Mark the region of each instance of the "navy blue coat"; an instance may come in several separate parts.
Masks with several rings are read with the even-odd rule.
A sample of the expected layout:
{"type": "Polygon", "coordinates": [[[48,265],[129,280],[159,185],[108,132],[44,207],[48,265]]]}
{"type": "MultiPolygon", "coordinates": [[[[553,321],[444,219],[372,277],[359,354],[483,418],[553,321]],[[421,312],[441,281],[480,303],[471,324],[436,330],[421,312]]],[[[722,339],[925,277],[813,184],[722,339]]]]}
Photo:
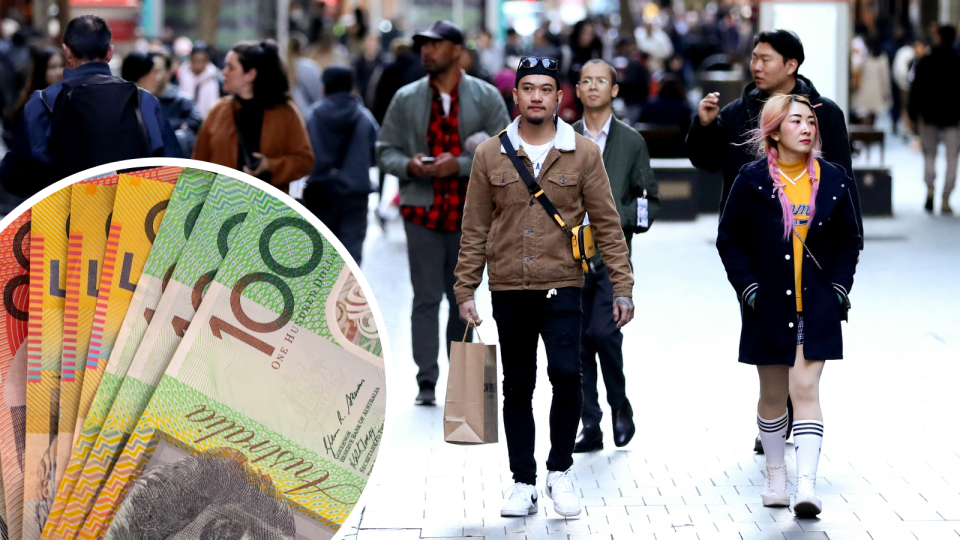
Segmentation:
{"type": "MultiPolygon", "coordinates": [[[[720,220],[717,247],[729,279],[740,300],[742,321],[739,355],[740,362],[756,365],[794,365],[797,344],[797,313],[792,239],[783,239],[783,215],[779,200],[775,195],[765,158],[743,166],[733,184],[720,220]],[[752,309],[745,300],[754,291],[757,295],[752,309]]],[[[821,177],[816,200],[816,209],[805,241],[821,270],[805,250],[802,271],[802,293],[804,312],[804,356],[809,360],[841,359],[843,354],[841,327],[842,307],[838,294],[847,302],[853,282],[862,236],[859,228],[848,175],[838,166],[820,160],[821,177]]]]}

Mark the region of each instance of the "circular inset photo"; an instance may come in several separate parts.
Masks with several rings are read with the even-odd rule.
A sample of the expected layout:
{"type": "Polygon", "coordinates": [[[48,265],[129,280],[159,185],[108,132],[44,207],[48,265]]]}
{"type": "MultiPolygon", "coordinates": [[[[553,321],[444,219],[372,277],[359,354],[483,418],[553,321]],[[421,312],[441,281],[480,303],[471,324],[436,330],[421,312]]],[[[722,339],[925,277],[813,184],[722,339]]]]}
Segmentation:
{"type": "Polygon", "coordinates": [[[386,414],[385,340],[382,318],[359,267],[324,225],[286,194],[260,180],[228,168],[197,161],[154,158],[113,163],[73,175],[33,196],[0,222],[0,276],[4,307],[0,314],[0,459],[6,528],[16,538],[189,538],[330,539],[336,535],[363,493],[380,449],[386,414]]]}

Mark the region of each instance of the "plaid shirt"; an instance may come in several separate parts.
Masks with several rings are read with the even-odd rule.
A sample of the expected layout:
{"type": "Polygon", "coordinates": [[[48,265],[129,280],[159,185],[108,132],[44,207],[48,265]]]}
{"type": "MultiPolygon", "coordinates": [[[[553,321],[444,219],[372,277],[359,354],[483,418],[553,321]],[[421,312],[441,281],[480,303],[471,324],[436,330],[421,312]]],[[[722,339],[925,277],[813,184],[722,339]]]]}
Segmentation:
{"type": "MultiPolygon", "coordinates": [[[[433,178],[434,201],[431,207],[401,206],[401,215],[412,223],[422,225],[431,229],[446,231],[455,231],[460,229],[463,215],[468,179],[455,176],[444,178],[433,178]]],[[[458,85],[450,92],[450,106],[448,115],[444,116],[441,94],[435,85],[431,85],[433,93],[431,112],[427,135],[428,145],[434,158],[445,152],[457,157],[462,154],[458,117],[459,103],[458,85]]]]}

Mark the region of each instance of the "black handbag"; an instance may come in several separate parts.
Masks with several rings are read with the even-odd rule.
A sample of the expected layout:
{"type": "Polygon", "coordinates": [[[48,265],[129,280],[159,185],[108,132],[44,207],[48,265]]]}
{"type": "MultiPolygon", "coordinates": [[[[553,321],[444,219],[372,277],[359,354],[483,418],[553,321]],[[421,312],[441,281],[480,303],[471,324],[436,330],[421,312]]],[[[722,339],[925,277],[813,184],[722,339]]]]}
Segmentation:
{"type": "MultiPolygon", "coordinates": [[[[234,110],[233,114],[240,152],[242,154],[245,166],[251,170],[256,170],[260,165],[264,158],[257,158],[248,152],[240,128],[238,115],[236,110],[234,110]]],[[[257,178],[271,184],[272,176],[272,171],[267,170],[261,173],[257,177],[257,178]]]]}
{"type": "Polygon", "coordinates": [[[328,209],[333,207],[341,194],[338,185],[344,181],[340,176],[340,170],[343,166],[359,120],[344,131],[334,164],[322,174],[318,175],[311,174],[307,181],[303,191],[302,203],[309,209],[328,209]]]}

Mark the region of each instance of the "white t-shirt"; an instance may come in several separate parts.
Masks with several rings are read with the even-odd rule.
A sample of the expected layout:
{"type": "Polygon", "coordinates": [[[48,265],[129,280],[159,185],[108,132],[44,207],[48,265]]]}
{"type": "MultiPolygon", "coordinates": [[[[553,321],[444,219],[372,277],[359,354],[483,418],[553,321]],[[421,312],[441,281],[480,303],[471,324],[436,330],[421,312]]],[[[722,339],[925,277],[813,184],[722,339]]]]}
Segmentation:
{"type": "Polygon", "coordinates": [[[533,165],[534,177],[538,178],[540,174],[542,166],[550,150],[553,146],[553,142],[552,140],[542,145],[533,146],[527,143],[521,139],[521,145],[533,165]]]}
{"type": "Polygon", "coordinates": [[[452,100],[451,94],[447,93],[440,93],[441,100],[442,106],[444,113],[444,117],[449,116],[452,100]]]}

